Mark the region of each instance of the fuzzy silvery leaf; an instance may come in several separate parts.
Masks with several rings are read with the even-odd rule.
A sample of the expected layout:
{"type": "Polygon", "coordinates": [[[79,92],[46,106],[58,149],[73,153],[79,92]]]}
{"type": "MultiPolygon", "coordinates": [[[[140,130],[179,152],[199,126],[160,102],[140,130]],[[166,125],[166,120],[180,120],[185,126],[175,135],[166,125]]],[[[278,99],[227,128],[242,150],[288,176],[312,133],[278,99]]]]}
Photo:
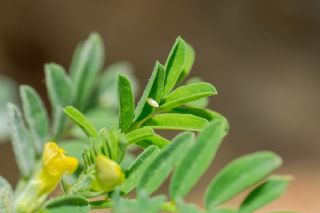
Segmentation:
{"type": "Polygon", "coordinates": [[[103,65],[104,59],[104,49],[103,42],[100,36],[96,33],[92,33],[89,37],[84,43],[80,45],[76,52],[72,62],[71,71],[71,75],[74,85],[75,105],[77,107],[81,110],[85,108],[88,103],[87,101],[93,91],[97,73],[101,70],[103,65]]]}
{"type": "Polygon", "coordinates": [[[15,82],[6,76],[0,75],[0,119],[0,143],[5,141],[7,140],[9,136],[8,131],[9,133],[8,126],[8,115],[7,111],[6,106],[8,102],[12,102],[15,103],[17,98],[17,87],[15,82]]]}
{"type": "Polygon", "coordinates": [[[47,141],[49,129],[49,121],[46,109],[40,97],[34,89],[29,86],[20,86],[20,94],[22,102],[23,109],[24,115],[26,119],[29,130],[32,136],[32,140],[36,149],[36,152],[39,157],[42,153],[43,145],[47,141]]]}
{"type": "Polygon", "coordinates": [[[32,138],[23,121],[20,110],[13,104],[8,104],[9,124],[10,131],[12,142],[13,149],[18,167],[23,177],[28,177],[32,174],[35,162],[35,148],[32,142],[32,138]]]}
{"type": "Polygon", "coordinates": [[[52,63],[45,65],[45,75],[47,90],[51,105],[52,109],[52,113],[53,121],[52,126],[53,130],[53,134],[57,139],[63,130],[64,125],[66,120],[63,111],[63,107],[64,107],[72,103],[72,95],[71,80],[67,75],[63,67],[57,64],[52,63]]]}
{"type": "Polygon", "coordinates": [[[0,176],[0,212],[3,213],[9,213],[13,212],[13,193],[12,188],[10,184],[7,180],[0,176]]]}

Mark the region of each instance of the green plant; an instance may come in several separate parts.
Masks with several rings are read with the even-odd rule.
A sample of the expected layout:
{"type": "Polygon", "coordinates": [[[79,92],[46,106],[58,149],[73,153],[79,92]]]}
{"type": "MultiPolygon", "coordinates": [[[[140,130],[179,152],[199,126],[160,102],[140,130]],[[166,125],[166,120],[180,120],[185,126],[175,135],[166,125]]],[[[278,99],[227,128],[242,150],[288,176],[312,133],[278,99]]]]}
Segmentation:
{"type": "Polygon", "coordinates": [[[234,212],[247,213],[252,212],[278,198],[285,190],[290,179],[286,176],[268,176],[283,163],[280,157],[271,152],[259,152],[243,156],[233,161],[216,174],[208,187],[204,197],[205,205],[203,209],[192,204],[185,203],[183,199],[195,185],[213,161],[220,144],[229,131],[228,121],[220,114],[207,108],[207,97],[218,94],[215,87],[198,79],[191,79],[184,83],[192,67],[195,57],[193,48],[179,36],[176,41],[164,65],[157,61],[151,76],[138,103],[134,104],[137,84],[130,72],[130,66],[125,63],[113,65],[101,74],[100,71],[103,67],[104,49],[100,36],[94,33],[76,49],[68,75],[62,66],[55,64],[45,64],[46,83],[52,110],[50,119],[41,99],[34,89],[28,86],[20,86],[23,114],[15,104],[8,104],[13,148],[21,176],[19,183],[14,190],[4,178],[0,178],[0,212],[88,212],[92,209],[111,209],[115,213],[130,212],[234,212]],[[223,204],[243,191],[254,187],[238,208],[225,208],[223,204]],[[173,173],[170,183],[169,195],[151,196],[171,174],[173,173]],[[173,130],[184,131],[170,140],[157,133],[156,130],[173,130]],[[63,194],[48,200],[48,196],[60,182],[63,194]],[[83,131],[79,131],[66,119],[67,117],[83,131]],[[142,150],[138,156],[134,156],[134,149],[142,150]],[[135,190],[136,197],[128,195],[135,190]]]}

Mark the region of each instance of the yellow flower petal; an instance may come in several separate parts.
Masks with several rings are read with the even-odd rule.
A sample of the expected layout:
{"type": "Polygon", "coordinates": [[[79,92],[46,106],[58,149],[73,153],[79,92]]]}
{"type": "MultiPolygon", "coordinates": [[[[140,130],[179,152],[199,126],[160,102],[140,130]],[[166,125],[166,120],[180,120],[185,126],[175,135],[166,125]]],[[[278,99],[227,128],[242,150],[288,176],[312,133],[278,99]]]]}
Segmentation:
{"type": "Polygon", "coordinates": [[[75,171],[78,165],[78,161],[76,158],[65,156],[65,151],[56,144],[56,143],[52,142],[48,142],[45,146],[42,159],[43,161],[43,169],[50,175],[54,177],[59,177],[59,179],[65,173],[71,174],[75,171]]]}

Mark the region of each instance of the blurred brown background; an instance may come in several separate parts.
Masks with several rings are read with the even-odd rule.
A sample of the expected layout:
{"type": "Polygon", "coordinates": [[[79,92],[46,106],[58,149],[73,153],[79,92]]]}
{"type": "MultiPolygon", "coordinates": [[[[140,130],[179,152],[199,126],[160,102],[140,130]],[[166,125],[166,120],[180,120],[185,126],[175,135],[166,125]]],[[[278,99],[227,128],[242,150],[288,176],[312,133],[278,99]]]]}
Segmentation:
{"type": "MultiPolygon", "coordinates": [[[[214,165],[203,180],[203,184],[191,193],[190,199],[198,201],[205,186],[219,167],[238,155],[259,150],[272,150],[284,157],[284,167],[278,172],[294,174],[295,179],[285,196],[265,209],[291,209],[303,212],[320,213],[320,165],[319,115],[320,103],[319,94],[320,88],[320,2],[315,0],[240,0],[236,1],[220,0],[194,1],[190,0],[134,1],[36,1],[0,0],[0,73],[5,74],[24,84],[30,84],[38,89],[44,98],[46,94],[43,83],[43,63],[54,61],[68,67],[73,51],[77,43],[86,38],[92,30],[99,32],[104,39],[107,53],[106,64],[125,59],[133,63],[138,77],[144,86],[150,74],[155,60],[164,61],[176,37],[180,35],[193,45],[197,53],[196,60],[192,75],[201,77],[215,85],[219,92],[218,96],[211,98],[211,107],[227,116],[231,124],[231,131],[220,150],[214,165]]],[[[11,145],[0,145],[0,173],[14,183],[17,179],[17,170],[12,157],[11,145]]]]}

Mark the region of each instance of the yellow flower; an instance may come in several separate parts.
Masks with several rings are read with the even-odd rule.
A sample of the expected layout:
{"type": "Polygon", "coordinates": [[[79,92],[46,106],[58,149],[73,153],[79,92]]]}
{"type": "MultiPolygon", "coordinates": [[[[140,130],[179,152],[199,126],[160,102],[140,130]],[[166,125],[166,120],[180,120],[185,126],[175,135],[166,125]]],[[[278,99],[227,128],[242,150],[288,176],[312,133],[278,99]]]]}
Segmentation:
{"type": "Polygon", "coordinates": [[[33,212],[37,210],[43,203],[46,199],[49,194],[55,189],[61,178],[65,174],[69,174],[73,173],[76,169],[78,165],[78,160],[75,158],[66,156],[65,151],[61,148],[54,142],[47,142],[44,148],[42,159],[42,166],[40,170],[28,183],[24,189],[15,200],[15,212],[33,212]]]}
{"type": "Polygon", "coordinates": [[[109,192],[113,190],[116,186],[121,184],[124,180],[125,176],[121,169],[120,165],[113,161],[103,155],[98,155],[96,159],[96,181],[93,182],[92,187],[94,190],[99,191],[109,192]]]}
{"type": "Polygon", "coordinates": [[[61,178],[64,174],[72,174],[76,169],[78,165],[78,160],[75,158],[66,156],[65,153],[64,149],[60,148],[56,143],[52,142],[47,142],[44,148],[42,159],[42,168],[41,170],[36,177],[38,179],[42,182],[43,182],[43,190],[48,192],[53,190],[59,182],[61,178]]]}

